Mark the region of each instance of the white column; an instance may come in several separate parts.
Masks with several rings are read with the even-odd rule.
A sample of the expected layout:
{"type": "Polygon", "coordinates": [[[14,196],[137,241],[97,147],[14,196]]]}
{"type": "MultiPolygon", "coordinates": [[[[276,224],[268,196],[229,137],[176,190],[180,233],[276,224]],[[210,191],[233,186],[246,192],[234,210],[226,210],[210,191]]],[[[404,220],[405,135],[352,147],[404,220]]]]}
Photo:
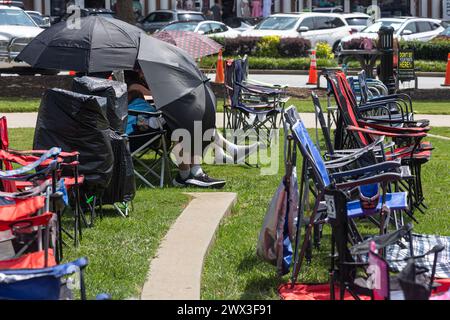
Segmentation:
{"type": "Polygon", "coordinates": [[[432,17],[437,19],[441,19],[443,17],[440,17],[440,5],[439,1],[433,1],[432,4],[432,17]]]}
{"type": "Polygon", "coordinates": [[[312,0],[308,0],[307,3],[307,9],[312,10],[312,0]]]}
{"type": "Polygon", "coordinates": [[[156,9],[156,0],[148,0],[149,2],[149,7],[148,5],[149,11],[149,13],[155,11],[156,9]]]}
{"type": "Polygon", "coordinates": [[[105,9],[106,9],[110,10],[111,8],[111,0],[105,0],[105,9]]]}
{"type": "Polygon", "coordinates": [[[51,4],[50,0],[45,0],[45,13],[43,14],[48,15],[50,15],[51,9],[51,4]]]}
{"type": "Polygon", "coordinates": [[[34,10],[43,13],[42,10],[41,0],[34,0],[34,10]]]}
{"type": "Polygon", "coordinates": [[[291,9],[291,1],[289,0],[282,0],[283,2],[283,13],[288,13],[292,12],[291,9]]]}
{"type": "Polygon", "coordinates": [[[345,13],[349,13],[351,12],[350,1],[351,0],[344,0],[344,11],[345,13]]]}
{"type": "Polygon", "coordinates": [[[282,0],[275,0],[274,3],[274,10],[275,12],[273,13],[280,13],[280,1],[282,0]]]}
{"type": "Polygon", "coordinates": [[[428,11],[427,1],[421,1],[421,7],[420,16],[423,17],[427,17],[428,13],[427,11],[428,11]]]}
{"type": "Polygon", "coordinates": [[[416,8],[416,0],[411,0],[410,9],[410,14],[413,16],[415,16],[416,8]]]}
{"type": "Polygon", "coordinates": [[[299,12],[302,12],[304,8],[304,3],[303,5],[304,0],[297,0],[298,2],[298,6],[297,8],[299,12]]]}
{"type": "Polygon", "coordinates": [[[161,0],[161,9],[168,9],[168,0],[161,0]]]}
{"type": "MultiPolygon", "coordinates": [[[[238,17],[242,17],[241,6],[241,1],[243,0],[235,0],[236,2],[236,16],[238,17]]],[[[210,0],[210,9],[214,4],[214,0],[210,0]]]]}

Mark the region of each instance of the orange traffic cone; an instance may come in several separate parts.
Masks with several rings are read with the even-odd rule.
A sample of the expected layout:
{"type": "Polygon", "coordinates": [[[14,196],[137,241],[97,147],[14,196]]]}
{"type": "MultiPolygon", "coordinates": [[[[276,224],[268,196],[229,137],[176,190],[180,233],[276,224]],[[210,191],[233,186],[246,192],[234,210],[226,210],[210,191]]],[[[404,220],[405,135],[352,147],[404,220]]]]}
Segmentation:
{"type": "Polygon", "coordinates": [[[218,54],[218,58],[216,68],[216,73],[215,82],[218,83],[224,83],[224,67],[223,62],[222,49],[220,49],[218,54]]]}
{"type": "Polygon", "coordinates": [[[69,71],[69,76],[75,76],[76,74],[76,72],[74,71],[69,71]]]}
{"type": "Polygon", "coordinates": [[[450,85],[450,53],[448,53],[448,60],[447,67],[446,71],[445,82],[442,86],[449,87],[450,85]]]}
{"type": "Polygon", "coordinates": [[[307,84],[310,85],[316,85],[318,80],[317,66],[316,55],[316,50],[312,50],[311,60],[309,72],[309,78],[307,84]]]}

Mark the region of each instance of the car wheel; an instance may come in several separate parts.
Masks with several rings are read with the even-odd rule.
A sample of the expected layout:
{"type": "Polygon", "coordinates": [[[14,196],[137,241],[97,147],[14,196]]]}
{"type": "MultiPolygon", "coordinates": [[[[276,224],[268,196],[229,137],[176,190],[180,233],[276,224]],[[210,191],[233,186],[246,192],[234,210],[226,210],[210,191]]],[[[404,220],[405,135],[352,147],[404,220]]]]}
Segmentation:
{"type": "Polygon", "coordinates": [[[339,41],[334,44],[332,49],[334,54],[338,54],[341,49],[340,43],[342,42],[339,41]]]}

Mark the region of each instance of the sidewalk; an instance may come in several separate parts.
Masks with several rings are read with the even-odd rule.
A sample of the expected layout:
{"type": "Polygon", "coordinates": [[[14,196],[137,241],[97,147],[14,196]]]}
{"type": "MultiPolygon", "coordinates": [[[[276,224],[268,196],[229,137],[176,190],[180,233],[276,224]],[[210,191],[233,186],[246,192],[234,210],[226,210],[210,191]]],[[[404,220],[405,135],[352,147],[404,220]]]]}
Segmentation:
{"type": "MultiPolygon", "coordinates": [[[[4,113],[0,115],[1,116],[6,116],[7,118],[9,128],[31,128],[35,127],[37,115],[37,113],[4,113]]],[[[417,114],[414,119],[430,119],[430,126],[435,127],[450,127],[450,115],[435,115],[417,114]]],[[[313,113],[300,113],[301,117],[307,128],[315,128],[315,118],[313,113]]],[[[216,116],[216,125],[219,129],[223,127],[223,113],[219,112],[216,116]]]]}

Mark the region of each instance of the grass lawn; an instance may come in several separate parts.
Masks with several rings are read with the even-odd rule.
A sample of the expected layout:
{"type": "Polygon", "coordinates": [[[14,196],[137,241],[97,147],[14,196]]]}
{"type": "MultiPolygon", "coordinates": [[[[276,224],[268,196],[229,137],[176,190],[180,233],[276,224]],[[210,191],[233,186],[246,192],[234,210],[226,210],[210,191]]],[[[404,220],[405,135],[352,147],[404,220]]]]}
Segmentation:
{"type": "MultiPolygon", "coordinates": [[[[37,112],[40,103],[40,99],[7,98],[0,98],[0,113],[19,112],[37,112]]],[[[414,100],[413,105],[414,111],[419,114],[443,114],[450,115],[450,101],[422,101],[414,100]]],[[[296,105],[299,112],[314,112],[311,99],[303,99],[291,98],[287,105],[296,105]]],[[[223,102],[222,98],[218,98],[218,112],[223,112],[223,102]]],[[[326,99],[321,99],[322,107],[326,107],[326,99]]]]}
{"type": "MultiPolygon", "coordinates": [[[[105,292],[110,294],[113,299],[123,299],[139,296],[147,274],[150,260],[155,254],[161,240],[188,202],[188,197],[182,193],[184,190],[173,188],[169,189],[141,189],[137,192],[129,218],[123,218],[110,209],[105,209],[103,219],[97,218],[94,228],[83,229],[83,239],[79,248],[74,248],[69,240],[70,245],[64,248],[64,261],[70,261],[82,256],[89,258],[89,264],[86,270],[86,281],[88,298],[94,298],[99,293],[105,292]]],[[[9,129],[9,137],[12,148],[22,149],[31,149],[34,129],[9,129]]]]}
{"type": "MultiPolygon", "coordinates": [[[[256,243],[265,213],[272,196],[280,181],[284,170],[281,161],[278,173],[274,175],[261,175],[260,169],[237,165],[231,166],[219,166],[205,165],[204,168],[211,176],[226,179],[227,184],[222,191],[238,192],[238,201],[232,214],[223,221],[216,235],[216,240],[205,262],[201,294],[203,299],[278,299],[276,288],[288,280],[288,276],[281,278],[276,276],[275,268],[256,257],[256,243]]],[[[190,189],[167,188],[162,190],[152,189],[142,189],[138,191],[134,204],[134,210],[128,219],[124,219],[109,211],[103,219],[98,219],[94,228],[85,230],[82,245],[78,248],[66,247],[64,260],[71,260],[81,256],[87,256],[90,261],[86,275],[88,294],[92,297],[101,292],[108,292],[116,299],[138,296],[148,270],[149,260],[155,253],[160,240],[187,203],[187,197],[181,193],[190,189]]],[[[450,161],[450,142],[442,139],[429,138],[435,147],[432,160],[424,166],[424,189],[429,209],[425,215],[417,214],[420,223],[415,228],[416,232],[450,235],[450,210],[447,191],[450,187],[449,165],[450,161]]],[[[304,267],[299,280],[305,282],[327,282],[329,228],[325,227],[321,251],[315,251],[312,265],[304,267]]],[[[14,148],[30,148],[33,133],[33,129],[10,129],[10,139],[14,148]]],[[[450,137],[450,128],[434,128],[430,133],[450,137]]]]}
{"type": "MultiPolygon", "coordinates": [[[[268,206],[272,196],[281,180],[281,172],[274,176],[260,176],[258,169],[253,169],[241,167],[225,170],[219,167],[210,167],[210,173],[228,179],[226,190],[238,192],[238,202],[234,209],[234,214],[225,220],[219,230],[215,242],[206,261],[202,282],[202,299],[278,299],[277,289],[279,285],[288,281],[288,276],[280,278],[276,274],[275,267],[261,261],[256,255],[256,245],[260,229],[268,206]]],[[[429,208],[424,216],[417,212],[416,217],[421,222],[414,227],[416,232],[444,235],[450,236],[450,207],[448,199],[448,190],[450,186],[450,142],[442,139],[429,138],[435,148],[431,161],[424,166],[423,173],[424,190],[429,208]]],[[[328,281],[329,253],[329,241],[330,229],[326,225],[320,251],[315,250],[311,265],[302,267],[302,271],[299,278],[300,282],[324,282],[328,281]]],[[[437,135],[450,136],[450,128],[435,128],[430,132],[437,135]]]]}

